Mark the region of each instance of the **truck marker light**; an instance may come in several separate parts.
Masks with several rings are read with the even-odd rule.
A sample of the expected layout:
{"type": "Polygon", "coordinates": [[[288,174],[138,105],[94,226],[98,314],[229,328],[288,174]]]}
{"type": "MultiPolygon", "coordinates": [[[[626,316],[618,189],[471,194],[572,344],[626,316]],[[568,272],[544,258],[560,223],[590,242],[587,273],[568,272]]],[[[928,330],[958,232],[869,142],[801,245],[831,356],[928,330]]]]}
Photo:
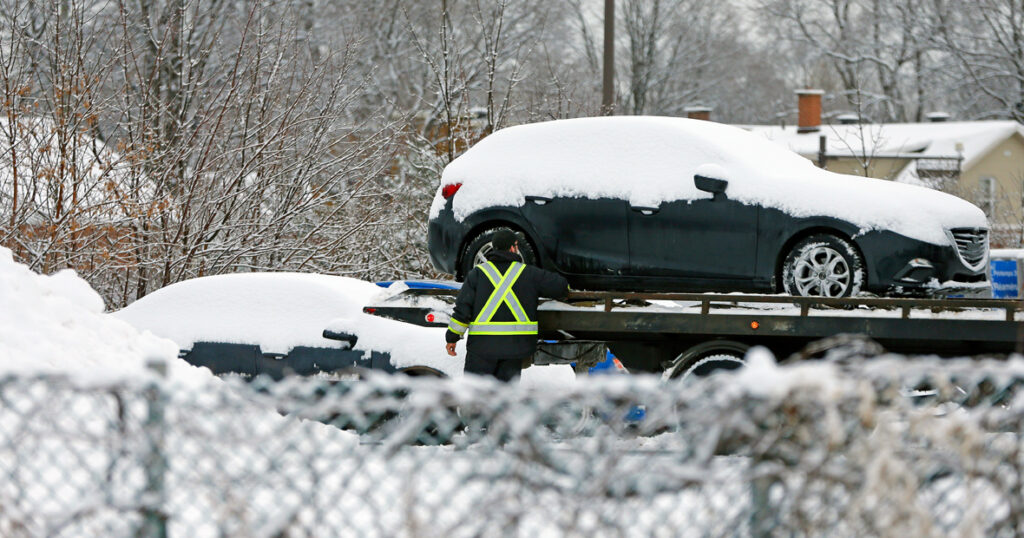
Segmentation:
{"type": "Polygon", "coordinates": [[[363,311],[366,313],[370,314],[374,314],[376,312],[376,308],[366,307],[364,307],[363,311]]]}
{"type": "Polygon", "coordinates": [[[757,321],[751,321],[750,325],[751,329],[753,329],[755,330],[759,328],[759,322],[757,321]]]}
{"type": "Polygon", "coordinates": [[[430,313],[426,315],[426,321],[429,323],[433,323],[435,320],[435,315],[432,313],[430,313]]]}

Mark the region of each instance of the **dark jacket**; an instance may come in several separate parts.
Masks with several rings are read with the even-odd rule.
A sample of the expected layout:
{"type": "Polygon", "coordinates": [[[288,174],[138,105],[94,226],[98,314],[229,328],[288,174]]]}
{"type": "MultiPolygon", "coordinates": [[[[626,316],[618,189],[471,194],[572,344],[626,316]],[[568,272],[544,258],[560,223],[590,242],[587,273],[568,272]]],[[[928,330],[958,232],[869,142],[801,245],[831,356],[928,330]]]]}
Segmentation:
{"type": "MultiPolygon", "coordinates": [[[[561,275],[532,266],[527,265],[512,287],[512,291],[518,299],[529,319],[537,321],[537,309],[539,296],[561,299],[567,296],[569,288],[567,280],[561,275]]],[[[533,355],[536,350],[537,335],[485,335],[468,333],[467,352],[493,360],[520,359],[533,355]]],[[[455,303],[453,318],[466,326],[475,320],[494,290],[494,286],[479,267],[475,267],[466,277],[455,303]]],[[[518,255],[508,251],[491,251],[486,256],[502,274],[506,273],[513,261],[521,261],[518,255]]],[[[492,322],[514,321],[515,317],[507,305],[503,304],[497,309],[492,322]]],[[[445,340],[450,343],[460,340],[460,335],[448,329],[445,340]]]]}

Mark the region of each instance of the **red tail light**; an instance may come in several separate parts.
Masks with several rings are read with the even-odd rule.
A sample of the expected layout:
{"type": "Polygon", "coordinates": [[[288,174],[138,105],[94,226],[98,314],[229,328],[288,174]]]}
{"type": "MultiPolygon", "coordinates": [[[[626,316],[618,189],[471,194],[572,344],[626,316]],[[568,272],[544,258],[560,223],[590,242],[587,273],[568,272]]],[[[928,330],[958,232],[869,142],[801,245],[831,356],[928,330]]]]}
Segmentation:
{"type": "Polygon", "coordinates": [[[445,185],[442,189],[441,195],[442,193],[443,198],[447,199],[452,197],[459,189],[462,185],[461,183],[457,183],[453,184],[445,185]]]}

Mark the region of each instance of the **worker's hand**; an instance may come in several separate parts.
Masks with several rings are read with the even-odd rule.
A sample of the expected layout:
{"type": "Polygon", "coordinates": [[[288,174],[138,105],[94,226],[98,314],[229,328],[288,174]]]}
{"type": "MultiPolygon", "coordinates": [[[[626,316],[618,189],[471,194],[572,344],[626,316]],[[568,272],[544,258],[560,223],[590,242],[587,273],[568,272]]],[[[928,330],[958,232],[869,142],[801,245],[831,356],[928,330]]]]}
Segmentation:
{"type": "Polygon", "coordinates": [[[456,356],[456,344],[457,343],[453,342],[451,343],[447,343],[445,347],[446,347],[447,353],[451,356],[456,356]]]}

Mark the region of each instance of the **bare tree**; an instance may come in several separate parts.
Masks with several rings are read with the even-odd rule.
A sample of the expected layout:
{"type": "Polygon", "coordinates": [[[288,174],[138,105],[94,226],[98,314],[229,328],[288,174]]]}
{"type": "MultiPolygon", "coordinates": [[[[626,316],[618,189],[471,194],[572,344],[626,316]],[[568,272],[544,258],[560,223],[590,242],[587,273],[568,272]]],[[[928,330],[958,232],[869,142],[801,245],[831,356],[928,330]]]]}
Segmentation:
{"type": "Polygon", "coordinates": [[[930,16],[935,30],[933,34],[944,52],[956,61],[957,73],[964,75],[956,80],[961,95],[973,105],[969,110],[971,116],[1009,118],[1024,123],[1024,0],[930,0],[930,16]]]}
{"type": "MultiPolygon", "coordinates": [[[[299,2],[266,5],[186,0],[120,0],[83,5],[54,0],[48,4],[21,3],[42,9],[53,28],[33,38],[14,31],[24,27],[8,22],[6,50],[25,50],[34,38],[55,58],[45,76],[24,92],[25,98],[4,107],[7,138],[15,149],[5,164],[4,194],[18,189],[21,202],[3,200],[3,244],[23,245],[18,256],[42,271],[71,266],[84,274],[116,307],[168,283],[200,275],[243,270],[306,270],[347,274],[370,278],[391,274],[397,259],[379,238],[379,230],[396,224],[393,187],[387,179],[394,153],[394,132],[388,122],[368,123],[351,115],[349,109],[364,90],[364,80],[352,75],[354,42],[327,50],[312,42],[299,2]],[[15,181],[7,179],[23,169],[32,170],[15,181]],[[37,156],[54,154],[53,165],[37,156]],[[24,203],[26,191],[33,201],[31,208],[24,203]]],[[[44,64],[33,60],[10,60],[0,83],[17,97],[27,72],[44,64]]]]}
{"type": "MultiPolygon", "coordinates": [[[[880,121],[920,120],[926,100],[930,55],[933,49],[926,36],[926,25],[922,22],[923,0],[761,0],[757,7],[767,27],[775,28],[780,38],[804,44],[803,55],[795,61],[812,64],[817,57],[828,61],[838,76],[841,86],[838,91],[847,96],[859,95],[861,110],[880,121]]],[[[817,86],[823,85],[818,81],[806,81],[817,86]]]]}

